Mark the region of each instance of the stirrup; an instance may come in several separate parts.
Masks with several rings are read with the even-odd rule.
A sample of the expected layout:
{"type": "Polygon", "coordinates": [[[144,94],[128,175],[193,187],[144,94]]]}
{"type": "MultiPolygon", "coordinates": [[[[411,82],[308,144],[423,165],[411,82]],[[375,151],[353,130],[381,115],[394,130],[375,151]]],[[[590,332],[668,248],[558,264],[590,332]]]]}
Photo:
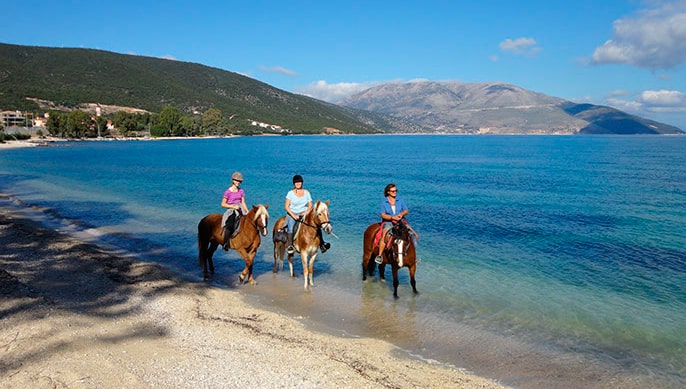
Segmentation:
{"type": "Polygon", "coordinates": [[[383,260],[383,259],[381,255],[377,255],[375,258],[375,262],[378,264],[382,264],[383,260]]]}
{"type": "Polygon", "coordinates": [[[288,246],[287,250],[288,254],[293,254],[295,253],[295,249],[293,245],[289,245],[291,246],[288,246]]]}

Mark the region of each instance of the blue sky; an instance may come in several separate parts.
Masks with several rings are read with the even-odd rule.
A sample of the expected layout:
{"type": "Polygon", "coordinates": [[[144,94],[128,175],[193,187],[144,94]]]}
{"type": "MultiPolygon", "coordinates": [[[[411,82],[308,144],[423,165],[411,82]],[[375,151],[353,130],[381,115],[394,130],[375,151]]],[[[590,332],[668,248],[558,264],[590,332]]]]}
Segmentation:
{"type": "Polygon", "coordinates": [[[240,73],[284,90],[334,102],[350,94],[384,82],[407,82],[415,80],[477,82],[501,81],[563,99],[609,106],[686,129],[686,0],[668,1],[631,0],[525,1],[336,1],[143,1],[5,1],[1,7],[0,36],[1,43],[37,46],[89,48],[198,63],[240,73]]]}

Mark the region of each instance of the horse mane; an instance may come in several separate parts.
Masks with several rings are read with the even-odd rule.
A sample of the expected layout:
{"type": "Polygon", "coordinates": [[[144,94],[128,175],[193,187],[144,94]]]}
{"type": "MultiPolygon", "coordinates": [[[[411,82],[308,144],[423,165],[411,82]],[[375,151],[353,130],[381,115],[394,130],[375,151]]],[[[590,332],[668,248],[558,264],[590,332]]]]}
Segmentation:
{"type": "Polygon", "coordinates": [[[254,214],[253,221],[256,221],[258,217],[259,217],[263,215],[267,217],[268,219],[269,215],[267,209],[264,205],[260,204],[253,206],[253,207],[249,212],[249,213],[255,211],[254,214]]]}

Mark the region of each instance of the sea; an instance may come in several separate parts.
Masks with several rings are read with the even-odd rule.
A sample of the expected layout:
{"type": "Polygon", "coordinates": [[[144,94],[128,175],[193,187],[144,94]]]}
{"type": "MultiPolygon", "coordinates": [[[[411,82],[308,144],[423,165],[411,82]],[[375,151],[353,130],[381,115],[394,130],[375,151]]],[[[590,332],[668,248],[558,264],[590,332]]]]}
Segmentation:
{"type": "Polygon", "coordinates": [[[313,329],[345,337],[373,337],[392,342],[398,355],[453,367],[488,377],[510,387],[543,388],[633,387],[686,388],[686,136],[470,136],[448,135],[357,135],[353,136],[265,136],[183,140],[54,142],[45,147],[0,150],[0,190],[3,206],[27,209],[50,226],[107,247],[166,265],[191,281],[237,291],[256,306],[290,315],[313,329]],[[241,171],[248,205],[269,204],[270,234],[262,239],[254,268],[257,285],[237,282],[244,263],[235,251],[215,253],[216,275],[204,282],[197,258],[197,224],[208,213],[221,213],[220,200],[233,171],[241,171]],[[284,200],[294,174],[300,174],[315,200],[329,201],[334,235],[325,236],[332,249],[316,257],[313,287],[305,289],[300,258],[294,262],[296,277],[291,279],[287,264],[275,273],[270,226],[284,213],[284,200]],[[378,221],[384,186],[394,182],[411,210],[407,218],[419,235],[417,253],[420,261],[416,275],[418,294],[413,294],[407,269],[400,269],[398,299],[394,299],[390,268],[385,283],[376,276],[362,281],[362,240],[365,227],[378,221]]]}

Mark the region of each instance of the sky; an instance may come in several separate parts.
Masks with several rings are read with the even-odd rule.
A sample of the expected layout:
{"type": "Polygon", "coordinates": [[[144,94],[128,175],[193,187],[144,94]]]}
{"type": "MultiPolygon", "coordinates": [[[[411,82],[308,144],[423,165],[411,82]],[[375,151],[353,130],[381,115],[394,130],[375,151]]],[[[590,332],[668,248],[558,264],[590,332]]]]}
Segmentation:
{"type": "Polygon", "coordinates": [[[4,0],[0,9],[0,42],[19,45],[93,49],[197,63],[241,74],[286,91],[302,94],[335,103],[351,94],[383,83],[420,81],[503,82],[570,101],[610,106],[623,111],[686,129],[686,0],[579,0],[574,2],[550,0],[509,1],[411,0],[232,1],[130,1],[60,1],[4,0]]]}

